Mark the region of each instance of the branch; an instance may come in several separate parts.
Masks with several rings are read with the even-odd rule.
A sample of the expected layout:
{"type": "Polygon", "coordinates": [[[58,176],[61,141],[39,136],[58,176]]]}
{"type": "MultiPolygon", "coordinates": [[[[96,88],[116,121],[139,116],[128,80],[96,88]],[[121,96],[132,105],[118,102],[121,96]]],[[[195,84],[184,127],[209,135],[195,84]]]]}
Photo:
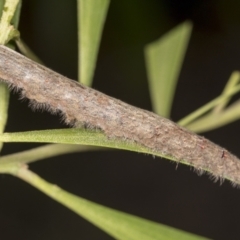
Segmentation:
{"type": "Polygon", "coordinates": [[[66,123],[75,127],[85,127],[102,131],[106,137],[112,140],[121,141],[127,143],[135,143],[150,150],[154,155],[154,153],[194,167],[201,173],[204,171],[210,172],[216,179],[227,179],[233,182],[233,184],[240,184],[240,162],[238,158],[231,154],[226,150],[216,145],[208,140],[189,131],[181,127],[169,120],[150,112],[135,107],[71,80],[43,66],[38,64],[11,50],[4,46],[0,46],[0,78],[12,88],[19,90],[23,97],[30,99],[31,103],[34,108],[43,108],[53,113],[60,113],[64,118],[66,123]]]}

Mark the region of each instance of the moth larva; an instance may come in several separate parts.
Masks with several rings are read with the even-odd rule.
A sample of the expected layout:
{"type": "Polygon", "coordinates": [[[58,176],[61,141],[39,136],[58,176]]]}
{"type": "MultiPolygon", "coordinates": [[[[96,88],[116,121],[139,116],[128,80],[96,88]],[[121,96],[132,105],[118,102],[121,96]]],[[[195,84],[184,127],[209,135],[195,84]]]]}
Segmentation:
{"type": "Polygon", "coordinates": [[[67,78],[43,66],[36,63],[8,48],[4,46],[0,46],[0,78],[10,86],[19,90],[23,97],[29,98],[33,106],[47,109],[53,112],[60,112],[64,117],[66,123],[76,127],[85,126],[92,128],[99,129],[109,138],[132,142],[139,144],[163,156],[169,156],[178,161],[182,161],[193,166],[199,171],[208,171],[212,173],[215,178],[226,178],[230,180],[235,184],[240,184],[240,163],[239,159],[222,148],[206,139],[191,132],[179,126],[173,122],[151,112],[134,107],[67,78]]]}

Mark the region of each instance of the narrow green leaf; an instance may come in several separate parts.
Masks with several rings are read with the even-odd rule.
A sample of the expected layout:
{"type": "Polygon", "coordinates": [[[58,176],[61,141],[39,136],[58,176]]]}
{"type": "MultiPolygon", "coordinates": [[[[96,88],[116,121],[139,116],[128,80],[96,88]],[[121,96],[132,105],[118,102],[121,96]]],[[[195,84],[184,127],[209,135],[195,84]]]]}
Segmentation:
{"type": "MultiPolygon", "coordinates": [[[[227,93],[232,89],[239,84],[240,78],[240,72],[238,71],[234,71],[231,75],[222,93],[222,95],[226,94],[227,93]]],[[[213,109],[213,113],[217,113],[223,110],[227,105],[231,98],[232,97],[229,97],[224,100],[226,101],[224,101],[219,104],[213,109]]]]}
{"type": "Polygon", "coordinates": [[[184,119],[178,123],[187,127],[188,129],[197,133],[201,133],[221,127],[239,119],[240,119],[240,101],[236,101],[235,103],[230,106],[226,108],[227,105],[231,99],[233,95],[232,93],[236,94],[239,90],[240,84],[239,85],[240,79],[240,71],[234,71],[231,75],[222,93],[218,98],[220,101],[216,102],[211,107],[213,111],[209,111],[210,109],[209,107],[213,101],[209,103],[202,107],[193,114],[191,114],[184,119]],[[196,115],[197,111],[199,114],[201,111],[201,115],[196,115]]]}
{"type": "MultiPolygon", "coordinates": [[[[11,37],[15,36],[16,30],[11,24],[13,18],[15,14],[15,12],[20,1],[21,0],[6,0],[3,8],[0,22],[0,44],[7,44],[10,39],[11,41],[11,37]]],[[[15,20],[15,21],[19,21],[18,20],[16,17],[15,20]]],[[[18,11],[20,11],[20,7],[19,6],[18,11]]],[[[19,18],[19,14],[18,12],[18,16],[19,18]]],[[[16,23],[17,26],[17,22],[16,23]]]]}
{"type": "Polygon", "coordinates": [[[12,21],[13,25],[15,28],[16,29],[18,28],[20,19],[21,10],[22,4],[22,0],[18,0],[18,4],[15,11],[12,21]]]}
{"type": "Polygon", "coordinates": [[[200,133],[212,130],[218,128],[235,121],[240,119],[240,101],[237,101],[227,108],[219,112],[212,112],[198,119],[187,125],[188,129],[197,133],[200,133]]]}
{"type": "Polygon", "coordinates": [[[26,44],[23,40],[19,38],[15,41],[17,45],[17,46],[21,53],[30,59],[34,61],[40,63],[38,64],[44,65],[44,64],[39,58],[26,44]]]}
{"type": "MultiPolygon", "coordinates": [[[[17,27],[18,25],[20,13],[21,5],[21,1],[19,0],[6,0],[5,2],[3,1],[0,2],[0,13],[1,17],[0,24],[0,44],[6,44],[6,43],[10,38],[11,33],[12,35],[12,29],[11,22],[13,22],[14,26],[17,27]]],[[[9,91],[5,83],[0,83],[0,135],[4,131],[7,120],[8,115],[9,95],[9,91]]],[[[0,152],[3,146],[2,142],[0,140],[0,152]]]]}
{"type": "Polygon", "coordinates": [[[0,3],[0,18],[2,15],[3,11],[3,7],[5,3],[5,1],[1,0],[0,3]]]}
{"type": "Polygon", "coordinates": [[[41,160],[45,160],[47,158],[53,157],[65,154],[88,151],[100,150],[104,148],[100,148],[89,146],[85,146],[66,144],[49,144],[47,145],[28,150],[0,157],[0,166],[7,163],[30,163],[41,160]]]}
{"type": "Polygon", "coordinates": [[[51,184],[44,180],[34,173],[24,167],[20,167],[18,172],[12,167],[12,174],[22,179],[40,190],[50,197],[67,207],[84,218],[110,235],[117,239],[124,240],[137,240],[141,239],[148,240],[162,240],[160,239],[169,240],[194,240],[207,239],[202,237],[176,229],[154,222],[147,220],[100,205],[74,195],[65,191],[54,184],[51,184]]]}
{"type": "Polygon", "coordinates": [[[108,8],[109,6],[110,0],[78,0],[78,25],[79,51],[78,49],[79,63],[78,67],[79,73],[79,81],[85,85],[91,86],[95,68],[98,50],[99,48],[102,32],[106,17],[108,8]]]}
{"type": "Polygon", "coordinates": [[[153,108],[156,113],[160,115],[165,117],[169,117],[176,86],[177,82],[187,47],[191,32],[192,26],[191,22],[185,22],[179,26],[175,28],[155,42],[152,43],[146,46],[145,51],[145,55],[148,77],[149,85],[153,108]]]}
{"type": "Polygon", "coordinates": [[[6,123],[7,119],[7,115],[9,102],[9,91],[7,85],[5,83],[1,82],[0,85],[0,133],[3,133],[6,123]]]}
{"type": "Polygon", "coordinates": [[[216,98],[206,104],[193,112],[179,121],[178,124],[181,126],[188,127],[188,125],[194,121],[196,121],[196,119],[202,116],[219,104],[226,101],[229,97],[239,92],[240,90],[240,85],[238,85],[236,86],[231,88],[231,90],[230,90],[216,98]]]}
{"type": "Polygon", "coordinates": [[[109,139],[101,132],[91,130],[87,129],[82,129],[73,128],[69,129],[63,129],[49,130],[33,131],[10,133],[6,133],[0,134],[0,141],[5,142],[31,142],[54,143],[73,144],[77,144],[93,146],[106,147],[118,149],[122,149],[131,151],[147,153],[158,155],[157,153],[153,153],[148,149],[134,143],[130,142],[126,142],[115,140],[109,139]]]}
{"type": "MultiPolygon", "coordinates": [[[[0,133],[3,133],[4,130],[6,125],[8,113],[9,97],[9,92],[8,88],[5,84],[1,82],[0,85],[0,133]]],[[[0,151],[1,151],[3,144],[0,140],[0,151]]]]}

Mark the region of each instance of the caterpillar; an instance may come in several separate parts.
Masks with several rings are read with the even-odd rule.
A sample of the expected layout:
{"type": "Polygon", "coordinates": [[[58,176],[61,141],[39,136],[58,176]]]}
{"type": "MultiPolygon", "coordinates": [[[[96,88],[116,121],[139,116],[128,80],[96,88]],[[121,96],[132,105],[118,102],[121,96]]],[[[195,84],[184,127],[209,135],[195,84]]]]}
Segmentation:
{"type": "Polygon", "coordinates": [[[228,179],[235,185],[240,184],[240,162],[238,158],[223,148],[202,137],[179,126],[170,120],[153,113],[130,105],[65,77],[41,65],[0,44],[0,80],[8,84],[11,89],[15,89],[20,92],[21,96],[29,99],[32,106],[36,108],[45,109],[53,113],[59,113],[63,116],[65,123],[74,127],[86,127],[102,131],[108,138],[123,141],[133,142],[147,148],[161,156],[168,156],[175,160],[192,166],[201,173],[205,171],[210,172],[215,179],[228,179]]]}

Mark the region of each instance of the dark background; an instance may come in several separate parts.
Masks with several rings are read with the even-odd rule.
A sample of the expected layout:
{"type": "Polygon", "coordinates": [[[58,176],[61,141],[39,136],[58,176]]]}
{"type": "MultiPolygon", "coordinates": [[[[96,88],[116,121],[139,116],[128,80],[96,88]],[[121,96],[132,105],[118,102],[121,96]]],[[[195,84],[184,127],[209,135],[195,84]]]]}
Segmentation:
{"type": "MultiPolygon", "coordinates": [[[[187,19],[194,21],[194,28],[177,87],[171,118],[176,121],[220,94],[228,78],[233,70],[239,70],[240,50],[240,32],[239,1],[187,0],[124,0],[118,1],[112,0],[104,30],[93,87],[107,94],[139,107],[151,110],[143,50],[145,45],[155,40],[173,27],[187,19]]],[[[200,177],[188,167],[180,165],[176,171],[176,165],[167,160],[130,152],[114,151],[73,154],[49,159],[31,164],[30,168],[45,179],[75,194],[95,202],[148,219],[214,239],[239,239],[240,235],[239,221],[240,211],[240,190],[232,187],[227,181],[221,187],[206,175],[200,177]]],[[[27,239],[72,239],[113,239],[106,234],[72,212],[20,180],[7,175],[0,175],[0,240],[27,239]]],[[[19,28],[23,39],[45,63],[49,67],[73,79],[77,79],[77,37],[76,0],[55,0],[41,1],[23,0],[22,14],[19,28]]],[[[28,108],[26,101],[19,101],[17,95],[12,93],[6,132],[58,128],[65,127],[58,118],[47,113],[33,112],[28,108]]],[[[240,157],[239,138],[240,120],[222,128],[204,134],[205,137],[226,148],[240,157]]],[[[5,144],[2,154],[7,154],[38,146],[38,144],[13,144],[5,144]]]]}

